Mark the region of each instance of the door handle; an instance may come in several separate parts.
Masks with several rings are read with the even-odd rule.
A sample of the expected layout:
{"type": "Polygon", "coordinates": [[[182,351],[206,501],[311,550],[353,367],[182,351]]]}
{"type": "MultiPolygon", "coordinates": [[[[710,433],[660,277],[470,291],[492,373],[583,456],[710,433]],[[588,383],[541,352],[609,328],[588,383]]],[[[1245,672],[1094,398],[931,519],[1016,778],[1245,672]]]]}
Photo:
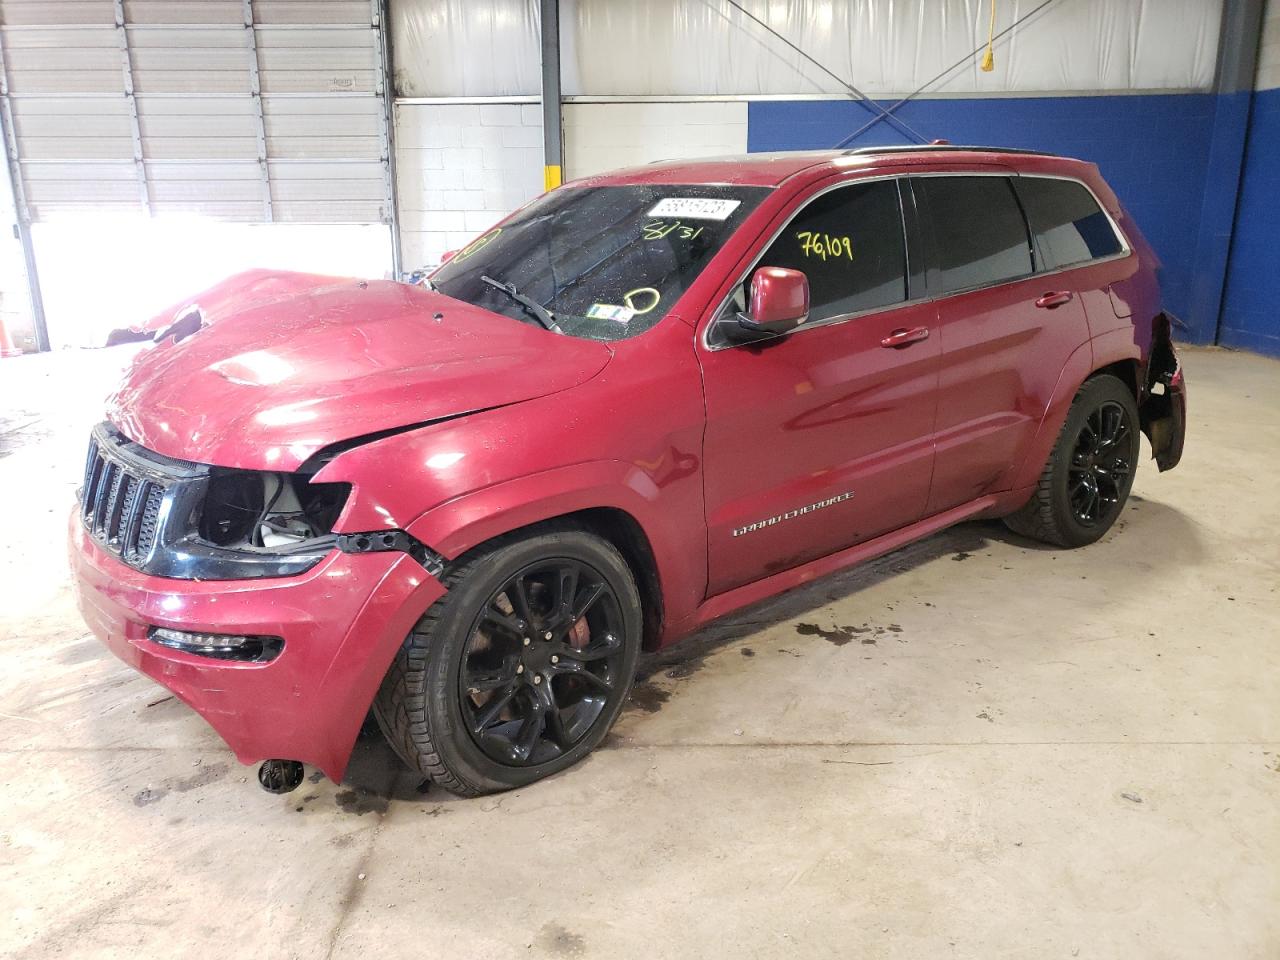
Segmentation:
{"type": "Polygon", "coordinates": [[[902,348],[917,342],[925,340],[929,337],[929,331],[927,327],[920,326],[907,329],[900,329],[881,339],[881,346],[888,348],[902,348]]]}
{"type": "Polygon", "coordinates": [[[1073,293],[1070,291],[1058,291],[1046,293],[1035,301],[1035,306],[1039,308],[1053,309],[1066,304],[1073,299],[1073,293]]]}

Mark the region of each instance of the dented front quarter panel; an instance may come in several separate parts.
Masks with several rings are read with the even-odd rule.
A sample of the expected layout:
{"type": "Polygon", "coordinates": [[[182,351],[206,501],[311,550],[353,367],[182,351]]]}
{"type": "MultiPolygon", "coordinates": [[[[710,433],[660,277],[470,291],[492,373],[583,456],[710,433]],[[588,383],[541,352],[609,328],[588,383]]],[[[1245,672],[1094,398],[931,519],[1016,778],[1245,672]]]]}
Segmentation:
{"type": "Polygon", "coordinates": [[[673,316],[643,335],[612,344],[616,356],[599,376],[568,391],[383,438],[339,454],[315,476],[317,482],[350,482],[354,488],[336,532],[401,528],[450,560],[496,535],[528,524],[585,509],[620,509],[638,522],[650,542],[670,617],[689,613],[704,597],[706,581],[706,540],[700,458],[704,415],[699,372],[689,327],[673,316]]]}

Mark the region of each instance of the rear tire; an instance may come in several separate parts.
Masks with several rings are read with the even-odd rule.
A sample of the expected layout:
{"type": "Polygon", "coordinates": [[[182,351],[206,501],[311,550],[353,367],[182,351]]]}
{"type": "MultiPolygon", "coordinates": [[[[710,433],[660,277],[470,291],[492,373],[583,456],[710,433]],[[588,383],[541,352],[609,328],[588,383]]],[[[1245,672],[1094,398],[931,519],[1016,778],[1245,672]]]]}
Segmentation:
{"type": "Polygon", "coordinates": [[[456,795],[473,796],[515,788],[555,773],[579,761],[603,739],[625,704],[639,651],[642,628],[641,604],[634,578],[619,552],[608,542],[581,529],[561,528],[503,538],[461,560],[443,577],[447,591],[425,614],[403,642],[374,701],[374,715],[392,747],[407,765],[456,795]]]}
{"type": "Polygon", "coordinates": [[[1120,514],[1131,489],[1139,455],[1139,415],[1131,390],[1115,376],[1102,374],[1086,380],[1074,398],[1063,427],[1029,502],[1019,511],[1005,518],[1006,525],[1016,533],[1060,546],[1072,548],[1094,543],[1106,534],[1120,514]]]}

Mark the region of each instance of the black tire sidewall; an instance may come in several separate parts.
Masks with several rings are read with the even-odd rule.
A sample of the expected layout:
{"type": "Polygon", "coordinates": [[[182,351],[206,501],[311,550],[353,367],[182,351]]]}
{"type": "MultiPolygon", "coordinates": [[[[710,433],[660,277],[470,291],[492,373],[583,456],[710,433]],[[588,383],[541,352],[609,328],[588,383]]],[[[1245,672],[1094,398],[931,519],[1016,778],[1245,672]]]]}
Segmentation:
{"type": "Polygon", "coordinates": [[[425,708],[432,740],[442,762],[463,781],[484,792],[514,788],[546,777],[577,763],[600,743],[625,705],[639,653],[643,621],[638,590],[633,575],[617,550],[604,540],[579,530],[543,534],[506,544],[482,559],[450,592],[448,607],[435,622],[427,647],[425,665],[425,708]],[[459,678],[463,652],[482,605],[514,574],[532,563],[563,558],[585,563],[597,570],[609,583],[617,597],[625,628],[621,687],[587,736],[559,758],[533,766],[507,766],[488,757],[474,740],[464,724],[459,678]]]}
{"type": "Polygon", "coordinates": [[[1081,546],[1093,543],[1105,536],[1123,511],[1134,481],[1140,452],[1139,415],[1131,389],[1117,378],[1109,375],[1101,375],[1086,382],[1077,395],[1063,428],[1062,439],[1055,451],[1051,501],[1055,524],[1069,546],[1081,546]],[[1069,492],[1071,462],[1077,438],[1088,417],[1102,405],[1113,401],[1124,409],[1129,435],[1129,461],[1132,466],[1119,492],[1118,502],[1111,515],[1105,521],[1090,525],[1080,523],[1072,509],[1069,492]]]}

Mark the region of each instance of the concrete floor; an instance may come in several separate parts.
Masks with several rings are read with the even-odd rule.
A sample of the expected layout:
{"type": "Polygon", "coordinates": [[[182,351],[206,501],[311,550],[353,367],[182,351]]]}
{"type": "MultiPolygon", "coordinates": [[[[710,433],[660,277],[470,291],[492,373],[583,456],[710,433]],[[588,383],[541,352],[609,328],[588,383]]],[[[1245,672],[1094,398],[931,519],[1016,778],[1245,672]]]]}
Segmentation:
{"type": "Polygon", "coordinates": [[[1184,465],[1163,477],[1145,462],[1120,527],[1101,544],[1071,553],[1037,548],[990,524],[969,524],[716,626],[645,667],[633,703],[604,747],[576,769],[522,791],[469,802],[417,789],[376,736],[361,740],[349,783],[307,782],[289,797],[267,796],[194,713],[107,655],[87,633],[74,609],[62,554],[63,530],[90,425],[121,356],[113,351],[0,360],[0,502],[8,507],[0,566],[0,816],[0,955],[12,957],[661,957],[1280,957],[1280,597],[1280,364],[1248,355],[1185,350],[1193,417],[1184,465]]]}

